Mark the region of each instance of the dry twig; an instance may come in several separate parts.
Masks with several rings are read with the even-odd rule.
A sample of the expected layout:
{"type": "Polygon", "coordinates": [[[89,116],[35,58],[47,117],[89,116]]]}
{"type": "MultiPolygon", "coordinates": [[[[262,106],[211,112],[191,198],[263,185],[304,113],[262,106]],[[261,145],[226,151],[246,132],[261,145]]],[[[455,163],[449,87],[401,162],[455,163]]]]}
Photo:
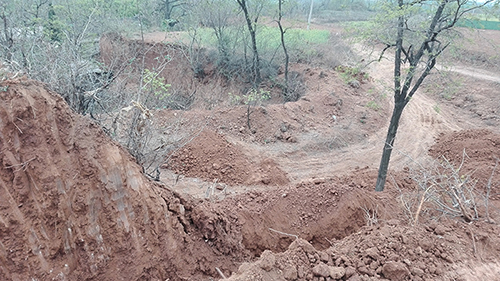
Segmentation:
{"type": "Polygon", "coordinates": [[[271,228],[269,228],[269,230],[283,235],[294,237],[296,239],[298,239],[298,236],[297,235],[285,233],[271,228]]]}
{"type": "Polygon", "coordinates": [[[373,210],[371,210],[365,206],[360,208],[365,212],[365,218],[367,222],[367,226],[371,226],[377,224],[378,222],[378,206],[373,210]]]}
{"type": "Polygon", "coordinates": [[[485,202],[485,208],[486,218],[488,223],[494,223],[494,222],[491,218],[489,212],[489,201],[491,190],[492,180],[500,159],[496,158],[495,165],[490,176],[488,180],[487,187],[485,202]]]}
{"type": "Polygon", "coordinates": [[[222,278],[222,279],[226,279],[226,278],[222,272],[218,267],[215,267],[216,270],[222,278]]]}
{"type": "Polygon", "coordinates": [[[16,164],[9,166],[7,166],[4,168],[11,169],[15,167],[21,167],[18,169],[14,170],[14,172],[16,172],[22,169],[24,172],[26,169],[28,164],[32,161],[36,159],[36,157],[34,157],[22,163],[16,164]]]}

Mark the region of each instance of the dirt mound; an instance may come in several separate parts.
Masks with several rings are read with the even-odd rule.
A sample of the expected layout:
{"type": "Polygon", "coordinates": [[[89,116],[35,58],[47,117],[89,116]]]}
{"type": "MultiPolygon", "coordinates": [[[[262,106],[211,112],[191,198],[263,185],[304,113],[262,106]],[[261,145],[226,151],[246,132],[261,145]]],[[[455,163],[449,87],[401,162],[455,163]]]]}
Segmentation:
{"type": "MultiPolygon", "coordinates": [[[[266,191],[255,191],[232,197],[220,202],[215,206],[229,213],[237,214],[241,223],[242,241],[245,248],[258,255],[263,251],[267,249],[277,252],[286,250],[289,244],[293,241],[293,237],[300,237],[309,241],[316,247],[322,249],[329,247],[329,240],[340,239],[353,233],[366,224],[365,211],[376,210],[376,199],[372,198],[370,192],[360,192],[356,189],[319,179],[315,182],[302,184],[296,187],[287,187],[266,191]]],[[[392,212],[386,212],[390,205],[380,210],[381,216],[386,217],[392,212]]]]}
{"type": "Polygon", "coordinates": [[[276,164],[272,159],[265,159],[261,161],[257,159],[248,159],[240,150],[238,146],[227,141],[225,137],[212,131],[205,130],[190,142],[172,156],[168,164],[168,168],[190,177],[198,177],[208,181],[217,181],[232,185],[244,184],[249,185],[254,184],[277,185],[283,185],[288,183],[287,176],[276,164]]]}
{"type": "MultiPolygon", "coordinates": [[[[229,198],[219,203],[216,208],[238,216],[245,248],[261,256],[255,262],[242,264],[236,273],[224,272],[229,280],[260,280],[265,281],[288,280],[496,280],[500,269],[496,258],[500,252],[498,225],[486,223],[482,220],[469,223],[460,220],[434,217],[426,214],[419,225],[410,226],[400,204],[400,191],[395,189],[382,193],[371,192],[376,176],[376,170],[361,168],[346,176],[330,179],[313,179],[293,187],[286,187],[263,192],[254,192],[229,198]]],[[[407,172],[394,174],[395,181],[406,190],[417,188],[409,180],[407,172]]]]}
{"type": "Polygon", "coordinates": [[[27,80],[3,81],[0,101],[0,279],[5,280],[139,280],[192,280],[208,275],[217,276],[215,267],[223,265],[228,270],[236,268],[235,262],[241,259],[245,252],[241,246],[241,235],[231,222],[232,217],[213,212],[206,214],[206,210],[197,207],[198,203],[180,197],[163,186],[152,183],[141,174],[141,170],[128,153],[107,137],[99,127],[87,118],[73,114],[62,98],[44,88],[42,84],[27,80]],[[209,245],[204,241],[215,235],[224,241],[224,245],[209,245]],[[223,223],[227,227],[219,228],[223,223]]]}
{"type": "Polygon", "coordinates": [[[402,225],[399,220],[391,220],[371,226],[365,226],[358,232],[342,240],[332,242],[332,247],[322,251],[317,251],[308,241],[301,239],[296,239],[285,252],[277,254],[266,250],[254,264],[243,263],[237,273],[226,280],[366,280],[497,280],[499,267],[493,262],[469,263],[473,266],[464,266],[472,254],[478,257],[493,256],[500,250],[497,242],[496,227],[482,223],[471,226],[465,223],[449,222],[433,223],[425,227],[410,227],[402,225]]]}
{"type": "MultiPolygon", "coordinates": [[[[454,164],[457,169],[463,161],[463,173],[471,174],[471,177],[477,180],[477,187],[484,189],[487,185],[496,162],[500,157],[500,135],[494,133],[488,130],[483,129],[465,130],[441,135],[437,140],[430,150],[430,154],[434,157],[439,158],[443,156],[454,164]]],[[[500,185],[500,173],[498,166],[492,178],[491,185],[496,190],[492,193],[498,193],[498,189],[500,185]]]]}

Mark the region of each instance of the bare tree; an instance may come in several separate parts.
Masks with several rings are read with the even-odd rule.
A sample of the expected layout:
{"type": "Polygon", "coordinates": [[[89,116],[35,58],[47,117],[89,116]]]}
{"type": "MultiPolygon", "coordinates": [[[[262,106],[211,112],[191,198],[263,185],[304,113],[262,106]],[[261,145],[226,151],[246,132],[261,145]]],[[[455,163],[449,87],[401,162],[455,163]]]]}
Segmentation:
{"type": "Polygon", "coordinates": [[[260,70],[260,62],[259,53],[257,47],[256,33],[257,23],[261,12],[263,7],[263,3],[258,3],[255,13],[252,15],[250,14],[247,3],[247,0],[236,0],[240,7],[243,12],[247,25],[248,30],[250,34],[253,54],[252,67],[252,72],[254,76],[254,87],[260,84],[262,80],[260,70]]]}
{"type": "Polygon", "coordinates": [[[6,63],[13,71],[20,71],[35,79],[48,83],[50,87],[61,95],[76,112],[83,114],[88,113],[88,108],[95,95],[89,93],[97,88],[102,87],[106,88],[110,77],[95,58],[98,51],[98,35],[103,28],[102,19],[97,16],[104,8],[96,4],[84,1],[70,5],[63,5],[59,1],[37,0],[15,0],[1,5],[0,17],[2,18],[3,26],[0,52],[6,63]]]}
{"type": "Polygon", "coordinates": [[[315,0],[311,0],[310,5],[309,13],[308,15],[307,28],[309,31],[312,16],[314,1],[315,0]]]}
{"type": "MultiPolygon", "coordinates": [[[[159,8],[159,10],[162,12],[164,21],[165,20],[171,20],[173,12],[181,7],[186,4],[184,0],[161,0],[158,2],[159,8]]],[[[172,26],[174,25],[178,22],[176,21],[172,21],[168,23],[172,26]]]]}
{"type": "Polygon", "coordinates": [[[451,44],[453,39],[448,37],[459,20],[471,11],[485,6],[495,1],[488,0],[480,4],[467,0],[409,0],[398,0],[394,7],[391,1],[385,2],[385,9],[382,16],[378,17],[378,21],[388,25],[387,34],[381,34],[381,29],[379,24],[376,36],[378,43],[382,43],[386,46],[381,55],[389,48],[395,48],[394,59],[394,106],[384,146],[375,191],[384,191],[389,162],[401,116],[404,109],[436,64],[438,58],[447,47],[451,44]]]}
{"type": "Polygon", "coordinates": [[[225,68],[229,62],[232,50],[230,45],[235,38],[231,38],[235,35],[231,33],[231,21],[235,16],[233,10],[228,8],[232,3],[225,0],[205,0],[201,1],[197,1],[196,12],[197,12],[198,20],[203,22],[204,25],[212,29],[217,40],[217,49],[219,57],[218,60],[218,66],[221,68],[225,68]]]}
{"type": "Polygon", "coordinates": [[[278,18],[277,22],[280,32],[280,37],[281,43],[285,57],[285,67],[284,76],[285,78],[283,90],[283,94],[285,102],[290,100],[288,96],[289,92],[289,55],[286,46],[284,36],[286,31],[283,27],[281,22],[282,18],[282,5],[284,1],[285,0],[278,0],[278,18]]]}

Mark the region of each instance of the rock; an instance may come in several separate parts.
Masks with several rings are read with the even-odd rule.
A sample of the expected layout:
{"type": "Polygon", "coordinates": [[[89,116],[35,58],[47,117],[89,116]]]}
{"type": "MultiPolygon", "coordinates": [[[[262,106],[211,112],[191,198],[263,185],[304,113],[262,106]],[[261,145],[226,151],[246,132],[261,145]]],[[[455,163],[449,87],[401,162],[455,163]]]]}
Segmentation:
{"type": "Polygon", "coordinates": [[[346,273],[346,270],[342,267],[331,267],[331,266],[329,267],[330,271],[330,277],[334,279],[334,280],[338,280],[342,278],[346,273]]]}
{"type": "Polygon", "coordinates": [[[350,281],[362,281],[361,277],[357,274],[352,276],[348,279],[346,280],[350,281]]]}
{"type": "Polygon", "coordinates": [[[374,260],[371,264],[370,262],[369,268],[373,270],[375,270],[379,267],[379,263],[378,260],[374,260]]]}
{"type": "Polygon", "coordinates": [[[410,275],[408,270],[404,264],[400,262],[388,262],[383,265],[382,269],[382,273],[384,277],[390,280],[403,280],[406,276],[410,275]]]}
{"type": "Polygon", "coordinates": [[[358,268],[358,272],[361,274],[365,274],[369,276],[374,276],[375,274],[375,270],[369,268],[365,266],[362,266],[358,268]]]}
{"type": "Polygon", "coordinates": [[[330,276],[330,267],[325,264],[321,263],[322,264],[319,264],[314,267],[313,267],[312,271],[315,276],[326,277],[330,276]]]}
{"type": "Polygon", "coordinates": [[[349,80],[348,85],[354,88],[359,88],[361,84],[358,80],[354,79],[350,81],[349,80]]]}
{"type": "Polygon", "coordinates": [[[434,228],[434,232],[438,235],[442,236],[447,232],[449,231],[445,226],[441,225],[437,225],[435,229],[434,228]]]}
{"type": "Polygon", "coordinates": [[[267,250],[265,250],[261,255],[259,262],[260,267],[266,271],[270,271],[274,267],[276,260],[275,256],[274,255],[271,251],[267,250]]]}
{"type": "Polygon", "coordinates": [[[326,182],[326,179],[322,178],[314,178],[313,181],[314,184],[321,184],[326,182]]]}
{"type": "Polygon", "coordinates": [[[326,263],[328,263],[330,255],[329,257],[329,254],[323,251],[324,252],[320,252],[320,260],[326,263]]]}
{"type": "Polygon", "coordinates": [[[411,270],[412,274],[418,276],[420,276],[424,275],[424,271],[421,269],[417,267],[413,267],[411,270]]]}
{"type": "Polygon", "coordinates": [[[441,255],[441,259],[442,258],[446,261],[450,263],[453,263],[454,261],[452,256],[445,253],[441,253],[440,257],[441,255]]]}
{"type": "Polygon", "coordinates": [[[301,249],[307,254],[314,254],[316,253],[316,249],[307,241],[299,238],[300,239],[297,239],[293,242],[290,245],[288,249],[291,250],[301,249]]]}
{"type": "Polygon", "coordinates": [[[352,264],[351,263],[351,261],[348,257],[344,256],[340,256],[341,261],[345,264],[348,265],[352,264]]]}
{"type": "Polygon", "coordinates": [[[282,123],[280,126],[280,131],[284,133],[288,131],[288,125],[286,123],[282,123]]]}
{"type": "Polygon", "coordinates": [[[350,266],[346,268],[345,274],[346,278],[350,278],[352,276],[356,273],[356,269],[353,267],[350,266]]]}
{"type": "Polygon", "coordinates": [[[423,239],[419,241],[419,246],[426,251],[433,249],[434,244],[432,240],[427,238],[423,238],[423,239]]]}
{"type": "Polygon", "coordinates": [[[365,250],[365,254],[375,260],[377,260],[379,257],[379,252],[377,248],[375,247],[371,247],[373,248],[369,248],[365,250]]]}
{"type": "Polygon", "coordinates": [[[283,272],[283,277],[287,280],[296,280],[298,276],[298,272],[296,267],[294,266],[289,265],[289,266],[284,267],[283,272]]]}
{"type": "Polygon", "coordinates": [[[342,267],[337,267],[329,266],[323,263],[320,263],[313,268],[312,271],[315,276],[324,277],[330,277],[335,280],[338,280],[345,276],[346,270],[342,267]]]}

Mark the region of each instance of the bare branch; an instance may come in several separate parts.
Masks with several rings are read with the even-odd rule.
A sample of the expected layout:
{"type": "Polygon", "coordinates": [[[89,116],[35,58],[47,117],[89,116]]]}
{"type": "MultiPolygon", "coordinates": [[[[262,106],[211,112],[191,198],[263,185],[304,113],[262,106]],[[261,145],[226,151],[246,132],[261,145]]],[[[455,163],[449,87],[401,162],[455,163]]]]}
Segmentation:
{"type": "Polygon", "coordinates": [[[269,228],[269,230],[277,233],[282,235],[294,237],[296,239],[298,239],[298,236],[297,235],[285,233],[271,228],[269,228]]]}

